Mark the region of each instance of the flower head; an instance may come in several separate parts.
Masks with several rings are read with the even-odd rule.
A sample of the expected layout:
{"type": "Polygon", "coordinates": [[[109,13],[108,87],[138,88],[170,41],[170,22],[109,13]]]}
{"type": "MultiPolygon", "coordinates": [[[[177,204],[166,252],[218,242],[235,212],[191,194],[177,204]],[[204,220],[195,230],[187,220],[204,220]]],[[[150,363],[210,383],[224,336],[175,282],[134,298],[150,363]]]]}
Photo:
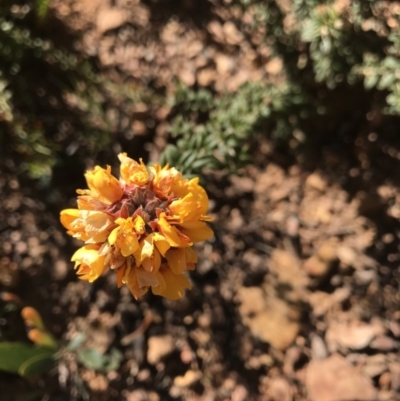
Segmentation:
{"type": "Polygon", "coordinates": [[[138,163],[123,153],[118,156],[121,163],[119,180],[111,174],[109,165],[106,170],[98,166],[85,174],[88,190],[78,190],[77,209],[66,209],[61,212],[60,219],[68,234],[84,242],[83,246],[75,252],[72,258],[80,278],[92,282],[102,275],[108,269],[115,270],[118,286],[125,284],[136,299],[151,289],[153,293],[171,299],[182,298],[185,289],[190,289],[191,285],[185,274],[189,270],[193,270],[197,261],[197,254],[192,248],[192,244],[212,238],[213,232],[205,222],[213,220],[206,215],[208,208],[208,198],[206,192],[199,184],[198,177],[187,181],[177,169],[166,166],[155,165],[148,170],[142,161],[138,163]]]}

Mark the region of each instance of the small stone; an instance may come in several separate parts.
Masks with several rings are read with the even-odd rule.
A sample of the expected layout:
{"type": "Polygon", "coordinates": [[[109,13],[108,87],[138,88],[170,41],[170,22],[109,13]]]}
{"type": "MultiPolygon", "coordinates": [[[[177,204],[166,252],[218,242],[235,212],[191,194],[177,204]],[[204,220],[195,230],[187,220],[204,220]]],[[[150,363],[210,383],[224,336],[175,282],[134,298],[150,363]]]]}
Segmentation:
{"type": "Polygon", "coordinates": [[[362,371],[367,376],[371,378],[374,378],[382,374],[387,368],[387,362],[385,356],[382,354],[379,354],[368,357],[362,371]]]}
{"type": "Polygon", "coordinates": [[[137,375],[136,374],[136,379],[141,382],[145,381],[149,379],[151,375],[151,373],[149,369],[144,369],[140,371],[139,371],[137,375]]]}
{"type": "Polygon", "coordinates": [[[233,21],[227,21],[223,26],[223,32],[225,36],[225,38],[228,43],[233,45],[238,44],[244,39],[243,35],[237,28],[233,21]]]}
{"type": "Polygon", "coordinates": [[[377,276],[375,271],[373,270],[357,270],[354,275],[354,277],[356,284],[360,286],[363,286],[367,285],[376,280],[377,276]]]}
{"type": "Polygon", "coordinates": [[[400,337],[400,325],[399,323],[394,321],[390,321],[389,326],[389,328],[392,333],[395,337],[400,337]]]}
{"type": "Polygon", "coordinates": [[[307,187],[316,189],[322,192],[326,189],[327,185],[326,181],[317,173],[312,173],[314,174],[309,175],[306,180],[305,185],[307,187]]]}
{"type": "Polygon", "coordinates": [[[242,385],[237,385],[233,391],[231,395],[231,401],[244,401],[248,399],[248,392],[246,388],[242,385]]]}
{"type": "Polygon", "coordinates": [[[306,386],[310,401],[348,401],[352,400],[363,401],[375,401],[377,396],[376,391],[371,382],[363,375],[343,357],[338,354],[335,354],[324,360],[317,360],[311,361],[306,370],[306,386]]]}
{"type": "Polygon", "coordinates": [[[265,69],[269,74],[273,75],[277,75],[282,72],[283,64],[282,59],[278,57],[275,57],[266,64],[265,69]]]}
{"type": "Polygon", "coordinates": [[[389,364],[389,370],[391,374],[391,384],[392,390],[396,391],[400,391],[400,362],[392,362],[390,363],[389,364]]]}
{"type": "Polygon", "coordinates": [[[365,348],[369,345],[376,334],[376,328],[372,325],[367,324],[360,322],[352,322],[351,324],[332,322],[328,328],[326,335],[326,340],[329,349],[332,353],[341,348],[356,350],[360,350],[365,348]]]}
{"type": "Polygon", "coordinates": [[[289,383],[284,379],[279,377],[277,378],[272,378],[268,384],[268,389],[267,391],[269,395],[271,400],[276,401],[292,401],[293,397],[292,390],[289,383]]]}
{"type": "Polygon", "coordinates": [[[153,336],[149,338],[148,343],[147,359],[150,364],[155,365],[160,362],[162,358],[170,354],[174,349],[174,342],[172,336],[168,335],[161,336],[153,336]]]}
{"type": "Polygon", "coordinates": [[[185,374],[184,376],[179,376],[175,377],[174,381],[174,385],[180,387],[187,387],[193,384],[199,380],[202,376],[201,372],[198,371],[188,370],[185,374]]]}
{"type": "Polygon", "coordinates": [[[383,336],[379,336],[372,341],[370,345],[371,348],[374,349],[385,352],[390,351],[398,347],[399,343],[390,337],[382,335],[383,336]]]}
{"type": "Polygon", "coordinates": [[[100,33],[103,33],[109,30],[115,29],[119,27],[124,24],[127,18],[127,14],[122,10],[115,8],[105,8],[98,11],[97,17],[97,28],[100,33]]]}
{"type": "Polygon", "coordinates": [[[326,346],[322,338],[315,334],[311,336],[311,346],[312,358],[316,360],[319,360],[324,359],[328,356],[328,352],[326,348],[326,346]]]}
{"type": "Polygon", "coordinates": [[[391,383],[391,374],[388,372],[386,372],[382,374],[379,379],[379,387],[383,390],[389,390],[391,383]]]}
{"type": "Polygon", "coordinates": [[[394,399],[394,395],[392,391],[388,391],[382,390],[384,391],[379,391],[378,396],[378,400],[381,401],[393,401],[394,399]]]}

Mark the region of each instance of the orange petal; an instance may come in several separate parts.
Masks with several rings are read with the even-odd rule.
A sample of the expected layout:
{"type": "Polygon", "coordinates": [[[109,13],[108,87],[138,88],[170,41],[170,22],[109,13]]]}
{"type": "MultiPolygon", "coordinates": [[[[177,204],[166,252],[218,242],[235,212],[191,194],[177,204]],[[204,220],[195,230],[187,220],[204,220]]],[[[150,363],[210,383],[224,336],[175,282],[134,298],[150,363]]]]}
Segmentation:
{"type": "Polygon", "coordinates": [[[127,271],[124,280],[127,286],[131,292],[135,299],[137,299],[148,291],[148,288],[140,288],[137,277],[135,268],[129,268],[131,269],[127,269],[127,271]]]}
{"type": "Polygon", "coordinates": [[[70,260],[75,261],[75,268],[79,267],[77,273],[80,277],[78,278],[92,282],[103,274],[107,267],[105,263],[105,256],[99,254],[99,245],[90,244],[84,246],[76,251],[70,260]]]}
{"type": "Polygon", "coordinates": [[[31,307],[24,307],[21,311],[21,315],[24,320],[25,324],[30,327],[39,329],[40,330],[45,330],[45,327],[41,317],[39,313],[35,308],[31,307]]]}
{"type": "Polygon", "coordinates": [[[172,216],[179,216],[181,222],[193,219],[199,212],[198,204],[195,198],[192,193],[188,193],[184,198],[174,201],[170,204],[168,208],[172,214],[172,216]]]}
{"type": "Polygon", "coordinates": [[[37,329],[33,329],[28,332],[28,338],[33,342],[36,344],[55,349],[59,348],[57,343],[54,339],[48,332],[37,329]]]}
{"type": "Polygon", "coordinates": [[[125,257],[132,255],[139,247],[139,243],[136,234],[130,234],[128,235],[124,235],[126,236],[119,241],[118,242],[119,246],[121,250],[121,254],[125,257]]]}
{"type": "Polygon", "coordinates": [[[117,281],[117,285],[119,289],[121,287],[123,283],[123,279],[126,271],[126,264],[123,265],[117,269],[116,268],[117,281]]]}
{"type": "Polygon", "coordinates": [[[122,178],[127,185],[134,185],[143,186],[148,182],[149,176],[147,169],[141,158],[140,160],[140,164],[134,160],[128,157],[126,153],[119,153],[118,157],[121,163],[120,169],[120,173],[122,178]]]}
{"type": "Polygon", "coordinates": [[[166,254],[166,258],[171,269],[174,274],[180,274],[187,270],[186,263],[186,255],[185,250],[188,248],[181,248],[175,249],[170,248],[166,254]]]}
{"type": "Polygon", "coordinates": [[[184,247],[191,246],[193,242],[190,242],[190,239],[186,237],[179,232],[175,227],[171,226],[163,216],[163,212],[160,216],[158,223],[158,227],[170,246],[177,247],[184,247]]]}
{"type": "Polygon", "coordinates": [[[123,191],[119,182],[111,173],[111,168],[108,166],[106,170],[99,166],[95,166],[94,170],[88,171],[84,174],[89,188],[92,192],[92,196],[94,193],[98,199],[106,203],[111,204],[118,201],[122,198],[123,191]]]}
{"type": "Polygon", "coordinates": [[[155,286],[157,287],[152,287],[153,294],[162,296],[169,299],[174,300],[181,298],[184,294],[184,289],[191,289],[191,285],[188,279],[182,274],[177,275],[172,272],[170,268],[164,268],[158,272],[160,272],[165,282],[165,287],[161,285],[155,286]]]}
{"type": "Polygon", "coordinates": [[[214,236],[213,230],[207,226],[207,224],[201,221],[190,221],[181,224],[178,226],[180,231],[185,235],[190,238],[193,243],[201,242],[206,240],[214,236]]]}
{"type": "Polygon", "coordinates": [[[63,226],[69,230],[71,230],[71,225],[74,221],[80,217],[79,210],[77,209],[65,209],[61,211],[60,216],[60,220],[63,226]]]}

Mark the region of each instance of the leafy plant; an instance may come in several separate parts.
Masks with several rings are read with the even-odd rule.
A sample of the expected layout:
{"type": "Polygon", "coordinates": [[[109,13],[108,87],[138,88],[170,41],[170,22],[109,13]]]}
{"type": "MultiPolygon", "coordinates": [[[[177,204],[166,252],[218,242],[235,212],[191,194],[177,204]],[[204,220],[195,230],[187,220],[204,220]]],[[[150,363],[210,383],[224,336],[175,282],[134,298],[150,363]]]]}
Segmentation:
{"type": "MultiPolygon", "coordinates": [[[[175,114],[170,130],[173,141],[166,148],[162,156],[162,161],[171,163],[190,174],[198,174],[204,168],[234,170],[249,160],[249,145],[257,132],[261,132],[273,138],[294,138],[296,142],[307,141],[313,134],[310,127],[321,127],[334,126],[337,116],[334,111],[341,107],[333,93],[340,86],[356,99],[365,99],[389,114],[400,114],[400,30],[400,18],[395,7],[385,7],[381,1],[343,1],[297,0],[290,2],[251,0],[233,0],[231,4],[236,26],[244,28],[261,38],[271,51],[271,56],[282,60],[284,74],[279,82],[259,82],[247,83],[235,93],[218,95],[204,89],[195,91],[180,85],[172,102],[175,114]],[[385,92],[386,102],[378,105],[369,90],[385,92]],[[364,82],[365,92],[362,93],[360,82],[364,82]]],[[[221,0],[219,6],[224,7],[221,0]]]]}
{"type": "Polygon", "coordinates": [[[26,377],[39,375],[44,372],[50,370],[54,363],[54,351],[50,348],[43,346],[32,345],[24,342],[0,342],[0,370],[6,371],[12,373],[17,373],[22,376],[26,377]]]}
{"type": "Polygon", "coordinates": [[[113,347],[109,353],[103,354],[96,349],[91,347],[87,347],[84,343],[86,339],[84,334],[78,335],[64,345],[57,342],[46,328],[40,315],[37,310],[31,307],[24,307],[21,313],[28,331],[28,337],[34,343],[20,342],[10,342],[6,341],[0,342],[0,370],[18,374],[23,377],[35,377],[51,370],[56,364],[68,359],[70,354],[83,365],[89,369],[107,372],[117,369],[122,361],[122,353],[113,347]]]}
{"type": "Polygon", "coordinates": [[[177,139],[175,144],[169,144],[164,151],[161,159],[162,163],[169,163],[189,175],[198,174],[203,168],[216,169],[226,169],[230,171],[235,171],[240,167],[249,162],[250,153],[249,149],[252,139],[259,128],[269,122],[273,122],[272,134],[278,136],[288,135],[292,129],[291,124],[286,117],[286,113],[291,113],[299,108],[304,101],[296,86],[287,86],[279,87],[269,84],[249,83],[242,86],[234,96],[227,94],[213,99],[211,92],[203,89],[196,92],[181,84],[171,102],[172,106],[182,111],[172,122],[170,130],[172,136],[177,139]]]}
{"type": "Polygon", "coordinates": [[[143,90],[141,86],[110,81],[106,76],[98,73],[95,63],[84,58],[79,54],[54,42],[45,29],[48,18],[49,0],[22,1],[17,4],[11,0],[6,0],[0,6],[0,162],[16,159],[15,168],[18,173],[23,172],[28,173],[30,177],[49,182],[53,167],[75,153],[82,157],[90,155],[95,157],[98,153],[108,148],[113,139],[112,133],[129,129],[132,109],[136,103],[142,103],[148,100],[148,91],[143,90]],[[121,123],[127,121],[122,128],[121,123]]]}

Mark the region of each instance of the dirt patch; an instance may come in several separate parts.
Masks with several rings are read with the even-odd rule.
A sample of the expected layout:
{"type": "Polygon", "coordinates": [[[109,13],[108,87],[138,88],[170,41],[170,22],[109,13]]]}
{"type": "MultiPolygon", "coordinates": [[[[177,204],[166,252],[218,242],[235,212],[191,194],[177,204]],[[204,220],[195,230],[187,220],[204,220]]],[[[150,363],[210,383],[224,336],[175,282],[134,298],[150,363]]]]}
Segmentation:
{"type": "MultiPolygon", "coordinates": [[[[193,287],[182,300],[172,302],[149,295],[137,303],[126,288],[118,289],[112,275],[100,279],[91,285],[77,280],[69,260],[77,244],[67,238],[58,221],[58,212],[69,204],[72,181],[81,182],[83,177],[73,175],[47,191],[13,174],[12,164],[2,172],[0,182],[0,290],[18,294],[22,305],[31,305],[39,310],[49,328],[63,342],[85,332],[87,344],[103,354],[115,348],[123,354],[119,367],[107,373],[95,372],[72,359],[37,383],[29,383],[12,375],[0,374],[0,387],[16,401],[16,394],[44,388],[51,399],[130,400],[212,400],[303,401],[397,400],[400,389],[400,315],[399,310],[400,184],[398,180],[400,145],[389,127],[382,127],[379,137],[371,136],[372,127],[357,126],[350,140],[327,141],[304,162],[304,153],[297,160],[286,151],[261,138],[254,154],[254,163],[230,178],[218,172],[206,174],[203,181],[211,199],[215,238],[197,248],[200,258],[196,271],[190,275],[193,287]]],[[[101,68],[152,86],[165,93],[173,93],[176,77],[191,86],[207,86],[215,91],[236,90],[243,81],[264,79],[281,80],[281,64],[256,35],[239,28],[235,8],[218,7],[198,1],[158,2],[131,0],[111,2],[53,1],[54,12],[72,30],[82,35],[77,47],[87,55],[97,57],[101,68]]],[[[1,339],[27,340],[18,309],[8,312],[2,302],[1,339]]],[[[151,139],[147,134],[145,104],[134,129],[143,136],[136,151],[147,155],[151,139]]],[[[166,111],[161,109],[155,124],[165,130],[166,111]]]]}

